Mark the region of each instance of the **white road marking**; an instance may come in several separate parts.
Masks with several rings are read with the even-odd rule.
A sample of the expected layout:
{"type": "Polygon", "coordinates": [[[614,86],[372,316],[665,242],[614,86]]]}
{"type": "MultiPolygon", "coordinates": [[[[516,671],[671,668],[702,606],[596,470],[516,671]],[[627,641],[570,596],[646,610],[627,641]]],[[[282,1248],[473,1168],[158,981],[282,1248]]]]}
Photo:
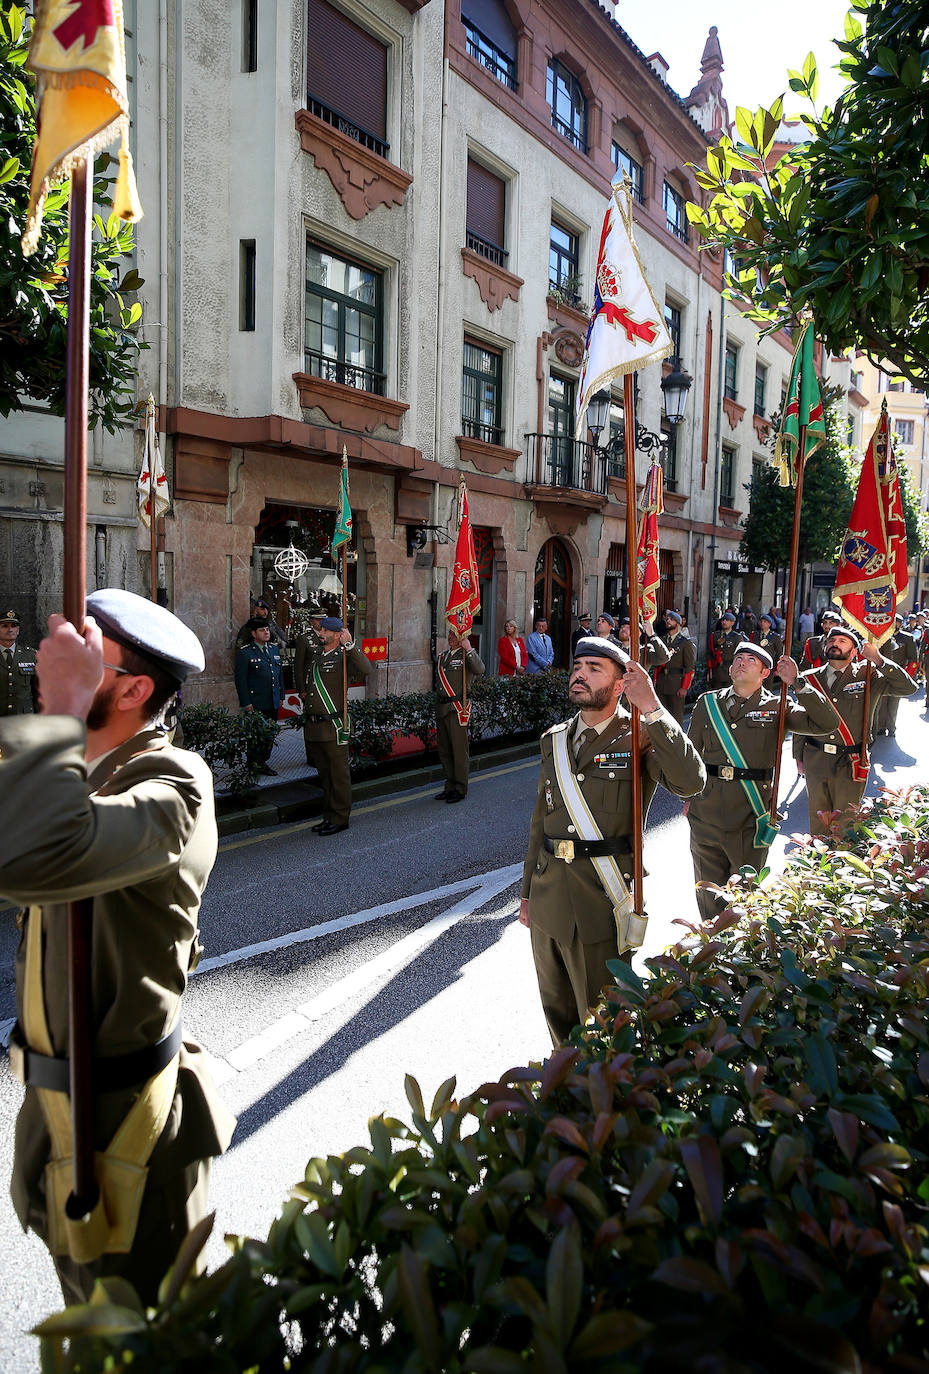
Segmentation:
{"type": "Polygon", "coordinates": [[[465,891],[469,894],[418,929],[381,952],[310,1000],[290,1010],[221,1058],[210,1054],[210,1066],[217,1082],[221,1084],[254,1065],[284,1043],[309,1029],[312,1024],[393,971],[410,963],[414,957],[464,917],[468,916],[518,881],[522,872],[522,864],[515,864],[421,893],[412,895],[272,941],[262,943],[203,962],[197,972],[241,961],[271,949],[276,949],[404,911],[415,910],[442,897],[465,891]]]}

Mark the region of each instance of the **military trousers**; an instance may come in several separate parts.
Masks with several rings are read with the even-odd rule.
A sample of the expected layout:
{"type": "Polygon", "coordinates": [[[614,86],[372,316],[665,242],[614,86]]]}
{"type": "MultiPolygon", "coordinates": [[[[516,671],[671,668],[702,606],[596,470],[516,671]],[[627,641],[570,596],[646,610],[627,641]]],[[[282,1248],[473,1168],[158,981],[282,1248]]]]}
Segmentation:
{"type": "Polygon", "coordinates": [[[803,752],[803,759],[809,807],[810,831],[812,835],[828,835],[828,827],[819,817],[818,812],[844,811],[847,807],[860,804],[866,787],[866,782],[856,782],[851,775],[851,766],[845,757],[838,758],[834,755],[828,755],[807,745],[803,752]]]}
{"type": "Polygon", "coordinates": [[[887,694],[882,697],[878,705],[877,711],[875,715],[874,728],[875,736],[886,732],[892,736],[896,734],[896,727],[897,715],[901,698],[887,694]]]}
{"type": "Polygon", "coordinates": [[[348,744],[340,745],[334,740],[310,740],[304,735],[308,761],[317,771],[319,782],[323,792],[323,820],[338,825],[347,824],[350,816],[352,797],[348,744]]]}
{"type": "Polygon", "coordinates": [[[603,987],[614,982],[606,961],[621,957],[631,959],[631,950],[620,957],[616,938],[584,945],[581,941],[576,928],[569,942],[558,941],[538,930],[531,922],[531,900],[530,896],[530,930],[532,951],[543,1009],[553,1044],[556,1048],[566,1042],[573,1028],[586,1020],[590,1008],[596,1005],[603,987]]]}
{"type": "MultiPolygon", "coordinates": [[[[678,694],[677,688],[670,692],[663,691],[660,685],[656,689],[656,693],[662,706],[672,715],[679,725],[683,724],[685,701],[685,697],[678,694]]],[[[659,685],[661,680],[659,675],[659,685]]]]}
{"type": "MultiPolygon", "coordinates": [[[[696,882],[722,886],[743,867],[749,866],[759,871],[765,866],[769,846],[756,847],[754,843],[755,823],[753,819],[749,824],[727,832],[721,829],[717,832],[691,826],[690,845],[696,882]]],[[[712,921],[724,908],[722,901],[713,893],[704,888],[697,887],[696,897],[701,921],[712,921]]]]}
{"type": "Polygon", "coordinates": [[[90,1301],[95,1281],[99,1278],[119,1276],[130,1282],[145,1306],[157,1304],[159,1286],[167,1270],[174,1264],[179,1249],[188,1233],[208,1213],[208,1189],[212,1160],[204,1159],[192,1163],[175,1176],[148,1183],[143,1197],[136,1234],[131,1250],[126,1254],[106,1254],[91,1263],[80,1264],[65,1256],[53,1257],[66,1306],[90,1301]]]}
{"type": "Polygon", "coordinates": [[[455,710],[445,711],[439,708],[436,719],[436,732],[438,755],[444,776],[447,791],[456,791],[462,795],[467,794],[469,777],[469,750],[468,727],[460,724],[455,710]]]}

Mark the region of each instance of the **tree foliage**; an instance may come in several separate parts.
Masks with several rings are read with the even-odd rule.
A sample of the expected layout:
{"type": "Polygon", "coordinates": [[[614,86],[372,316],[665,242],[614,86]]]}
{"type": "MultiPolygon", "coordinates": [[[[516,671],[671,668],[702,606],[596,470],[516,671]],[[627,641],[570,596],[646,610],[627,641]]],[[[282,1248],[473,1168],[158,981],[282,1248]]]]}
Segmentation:
{"type": "MultiPolygon", "coordinates": [[[[0,0],[0,413],[5,417],[29,401],[46,403],[54,414],[65,413],[69,223],[67,185],[52,189],[46,200],[42,238],[34,255],[24,259],[20,244],[28,207],[31,156],[35,135],[35,82],[25,65],[32,22],[22,6],[0,0]]],[[[95,215],[91,250],[90,329],[90,426],[100,422],[111,432],[126,423],[135,401],[136,363],[141,345],[134,332],[143,312],[140,304],[125,299],[143,284],[136,270],[124,270],[133,245],[132,229],[114,216],[95,215]]],[[[93,192],[95,205],[109,199],[111,157],[105,153],[95,162],[93,192]]]]}
{"type": "Polygon", "coordinates": [[[878,365],[890,365],[922,391],[929,391],[929,34],[924,0],[855,0],[846,20],[840,68],[849,83],[834,107],[815,112],[819,75],[811,53],[800,72],[789,73],[790,90],[809,98],[813,112],[798,115],[809,137],[769,167],[783,113],[783,96],[768,109],[736,109],[736,140],[725,137],[708,151],[706,168],[695,169],[697,182],[710,194],[706,208],[688,204],[688,217],[709,243],[729,250],[734,270],[726,274],[727,292],[750,317],[773,328],[796,320],[802,310],[811,310],[817,334],[835,354],[859,347],[878,365]],[[854,12],[865,16],[866,31],[854,12]]]}

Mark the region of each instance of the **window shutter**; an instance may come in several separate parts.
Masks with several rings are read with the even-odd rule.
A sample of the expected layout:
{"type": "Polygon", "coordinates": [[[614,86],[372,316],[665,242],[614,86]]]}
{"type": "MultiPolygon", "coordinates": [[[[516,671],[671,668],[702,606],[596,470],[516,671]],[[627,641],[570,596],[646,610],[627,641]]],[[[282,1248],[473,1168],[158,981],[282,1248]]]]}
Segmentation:
{"type": "Polygon", "coordinates": [[[468,163],[467,203],[467,230],[488,241],[500,249],[504,248],[505,226],[505,181],[469,158],[468,163]]]}
{"type": "Polygon", "coordinates": [[[307,94],[381,140],[386,141],[387,51],[381,42],[325,0],[307,0],[307,94]]]}

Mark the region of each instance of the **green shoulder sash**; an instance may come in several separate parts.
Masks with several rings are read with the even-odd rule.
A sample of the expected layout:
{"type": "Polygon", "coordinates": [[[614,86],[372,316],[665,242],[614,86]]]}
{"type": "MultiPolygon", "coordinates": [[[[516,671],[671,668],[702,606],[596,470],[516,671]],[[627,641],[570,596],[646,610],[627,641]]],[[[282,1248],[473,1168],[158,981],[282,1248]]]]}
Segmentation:
{"type": "MultiPolygon", "coordinates": [[[[711,692],[704,695],[703,700],[710,723],[731,764],[741,769],[750,767],[740,749],[725,717],[717,694],[711,692]]],[[[738,779],[749,802],[756,822],[754,842],[756,847],[768,847],[779,833],[779,827],[771,823],[768,808],[765,804],[757,783],[749,779],[738,779]]]]}

